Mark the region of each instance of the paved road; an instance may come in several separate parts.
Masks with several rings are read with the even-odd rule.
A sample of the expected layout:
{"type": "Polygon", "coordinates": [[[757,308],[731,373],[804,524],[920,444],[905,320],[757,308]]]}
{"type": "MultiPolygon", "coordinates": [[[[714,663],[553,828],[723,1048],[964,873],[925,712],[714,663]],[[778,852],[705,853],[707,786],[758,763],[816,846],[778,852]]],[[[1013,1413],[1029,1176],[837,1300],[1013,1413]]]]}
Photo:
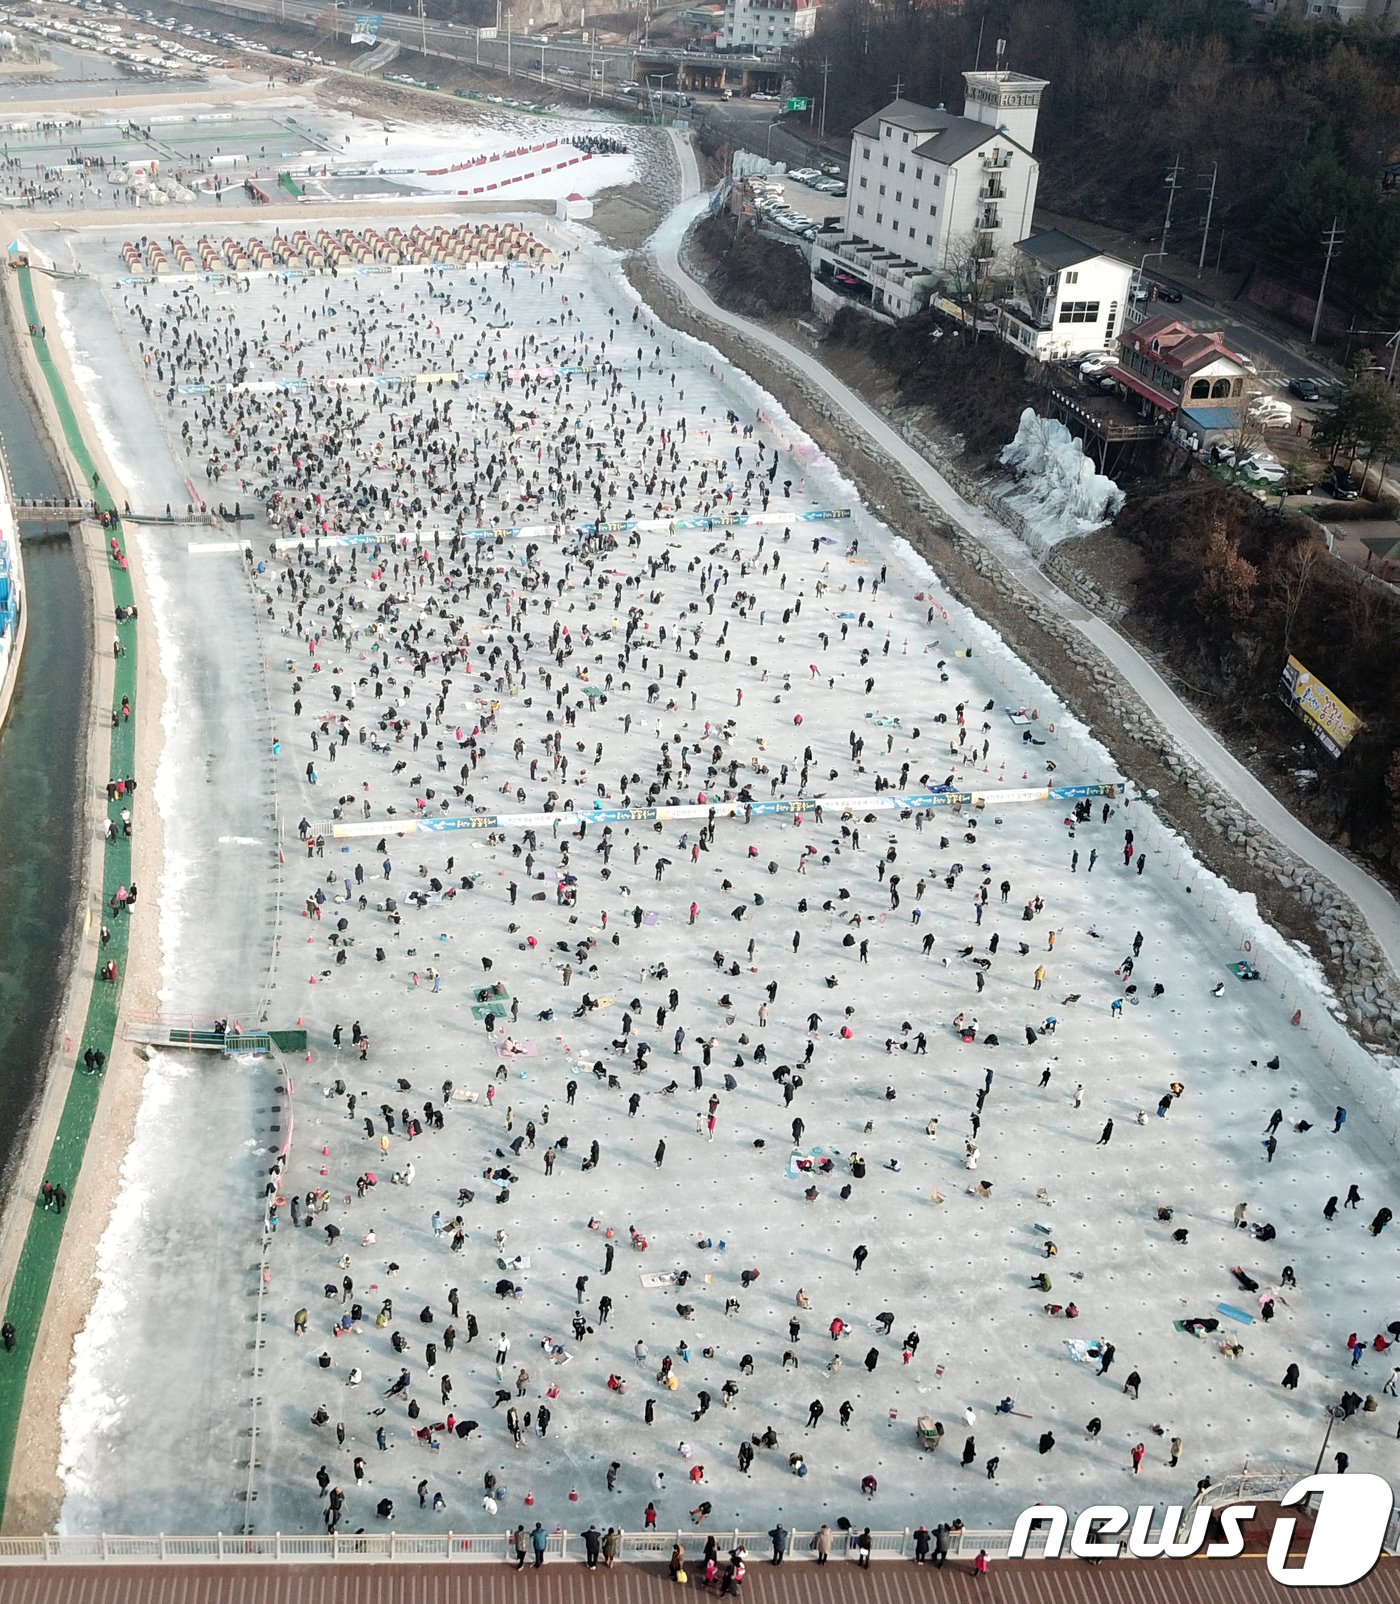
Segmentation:
{"type": "Polygon", "coordinates": [[[474,28],[437,21],[414,8],[406,14],[358,4],[335,11],[322,0],[233,0],[226,13],[233,18],[248,17],[309,29],[317,38],[348,39],[354,18],[365,13],[379,15],[378,37],[428,55],[503,70],[514,76],[543,81],[565,68],[575,76],[565,86],[586,89],[590,71],[597,69],[595,77],[610,86],[658,69],[656,63],[686,57],[697,63],[722,64],[734,71],[776,72],[776,63],[751,56],[673,50],[656,46],[543,43],[520,26],[517,6],[514,27],[507,28],[511,13],[504,11],[500,30],[491,37],[474,28]]]}
{"type": "Polygon", "coordinates": [[[756,323],[723,310],[680,268],[679,251],[685,228],[704,206],[703,196],[684,201],[653,237],[651,249],[658,266],[697,311],[798,369],[885,454],[899,465],[948,518],[981,542],[1025,588],[1074,627],[1106,657],[1196,765],[1226,789],[1236,802],[1284,847],[1329,880],[1358,909],[1393,969],[1400,971],[1400,909],[1388,890],[1296,819],[1228,750],[1179,698],[1151,664],[1114,629],[1052,583],[1021,542],[962,497],[859,396],[800,349],[756,323]]]}

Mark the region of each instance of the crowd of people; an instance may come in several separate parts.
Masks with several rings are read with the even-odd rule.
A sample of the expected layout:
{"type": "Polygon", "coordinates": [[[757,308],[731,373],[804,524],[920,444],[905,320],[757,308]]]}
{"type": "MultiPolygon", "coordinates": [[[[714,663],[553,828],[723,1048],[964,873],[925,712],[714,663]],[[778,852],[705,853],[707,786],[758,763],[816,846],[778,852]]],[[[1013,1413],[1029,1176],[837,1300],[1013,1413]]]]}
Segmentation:
{"type": "MultiPolygon", "coordinates": [[[[1225,960],[1184,896],[1156,883],[1142,808],[1116,785],[1067,801],[997,804],[997,791],[1051,779],[1056,747],[1025,743],[915,564],[824,506],[785,421],[745,404],[607,279],[556,251],[544,266],[286,283],[271,306],[210,301],[199,284],[125,287],[121,304],[195,475],[261,501],[267,523],[239,537],[267,641],[284,816],[300,820],[286,869],[302,917],[312,1064],[300,1074],[295,1145],[267,1178],[282,1413],[271,1452],[306,1469],[288,1517],[340,1530],[417,1511],[529,1538],[515,1511],[616,1510],[594,1533],[737,1523],[763,1509],[805,1523],[822,1503],[886,1509],[889,1526],[994,1525],[1042,1492],[1067,1448],[1095,1480],[1143,1473],[1180,1500],[1235,1463],[1231,1431],[1190,1402],[1207,1353],[1221,1389],[1301,1359],[1316,1398],[1339,1390],[1323,1333],[1339,1298],[1305,1302],[1322,1259],[1327,1191],[1372,1186],[1321,1068],[1282,1070],[1261,986],[1213,997],[1225,960]],[[1319,1194],[1302,1206],[1266,1156],[1231,1152],[1200,1197],[1188,1178],[1197,1142],[1261,1126],[1279,1101],[1300,1155],[1289,1181],[1319,1194]],[[1218,1240],[1238,1225],[1218,1188],[1249,1185],[1249,1253],[1239,1266],[1284,1318],[1219,1313],[1218,1240]],[[1168,1254],[1184,1307],[1133,1277],[1168,1254]]],[[[1385,1339],[1384,1294],[1347,1272],[1347,1322],[1385,1339]]],[[[1346,1247],[1361,1264],[1390,1216],[1346,1247]]],[[[842,1517],[856,1551],[870,1521],[842,1517]]]]}

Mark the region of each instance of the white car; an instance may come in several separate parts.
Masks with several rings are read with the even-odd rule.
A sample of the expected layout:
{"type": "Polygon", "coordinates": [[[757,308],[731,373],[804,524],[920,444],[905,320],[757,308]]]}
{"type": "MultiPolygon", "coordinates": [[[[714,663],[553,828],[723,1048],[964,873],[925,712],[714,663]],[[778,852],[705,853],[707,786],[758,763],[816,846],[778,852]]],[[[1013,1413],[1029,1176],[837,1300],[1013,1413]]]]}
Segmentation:
{"type": "Polygon", "coordinates": [[[1119,365],[1119,359],[1107,353],[1095,353],[1081,360],[1078,370],[1082,377],[1093,378],[1102,376],[1119,365]]]}
{"type": "Polygon", "coordinates": [[[1272,396],[1257,396],[1250,401],[1247,408],[1247,415],[1253,421],[1267,428],[1289,426],[1293,420],[1293,410],[1290,404],[1272,396]]]}
{"type": "Polygon", "coordinates": [[[806,167],[790,169],[787,175],[789,178],[799,182],[806,183],[821,176],[817,169],[806,167]]]}
{"type": "Polygon", "coordinates": [[[1281,484],[1287,476],[1287,470],[1277,460],[1261,453],[1254,453],[1241,458],[1237,464],[1238,471],[1245,477],[1271,484],[1281,484]]]}

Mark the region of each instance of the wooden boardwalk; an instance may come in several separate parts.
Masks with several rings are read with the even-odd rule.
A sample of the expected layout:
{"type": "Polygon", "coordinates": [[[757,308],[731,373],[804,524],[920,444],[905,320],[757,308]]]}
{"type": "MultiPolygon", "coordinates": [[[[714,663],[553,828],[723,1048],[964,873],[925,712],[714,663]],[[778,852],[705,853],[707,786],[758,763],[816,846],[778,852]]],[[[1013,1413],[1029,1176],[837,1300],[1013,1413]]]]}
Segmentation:
{"type": "MultiPolygon", "coordinates": [[[[580,1562],[556,1562],[517,1575],[512,1566],[493,1564],[405,1564],[366,1562],[311,1565],[225,1564],[53,1564],[0,1567],[0,1604],[502,1604],[506,1599],[535,1604],[675,1604],[678,1591],[662,1569],[627,1563],[590,1573],[580,1562]]],[[[994,1562],[986,1579],[977,1581],[967,1560],[950,1562],[942,1572],[906,1561],[879,1561],[866,1572],[847,1560],[822,1566],[791,1560],[776,1569],[755,1553],[741,1593],[769,1604],[916,1604],[976,1597],[986,1604],[1284,1604],[1393,1604],[1400,1595],[1400,1561],[1387,1557],[1362,1581],[1346,1589],[1283,1588],[1269,1577],[1262,1559],[1108,1562],[1094,1567],[1076,1560],[994,1562]]]]}

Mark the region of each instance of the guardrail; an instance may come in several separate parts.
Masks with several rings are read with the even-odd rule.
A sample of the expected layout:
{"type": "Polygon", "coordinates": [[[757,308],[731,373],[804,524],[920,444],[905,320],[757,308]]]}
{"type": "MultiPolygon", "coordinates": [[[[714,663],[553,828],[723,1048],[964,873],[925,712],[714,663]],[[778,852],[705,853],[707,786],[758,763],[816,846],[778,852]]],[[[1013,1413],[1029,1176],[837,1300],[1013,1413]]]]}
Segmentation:
{"type": "MultiPolygon", "coordinates": [[[[511,1532],[495,1533],[414,1534],[401,1532],[332,1534],[170,1535],[56,1534],[0,1538],[0,1568],[6,1564],[239,1563],[389,1562],[393,1561],[514,1563],[511,1532]]],[[[623,1532],[618,1559],[633,1563],[665,1563],[676,1541],[694,1543],[698,1534],[693,1528],[671,1532],[623,1532]]],[[[1011,1530],[963,1531],[951,1534],[947,1548],[951,1558],[970,1557],[983,1548],[990,1558],[1006,1558],[1012,1535],[1011,1530]]],[[[872,1560],[908,1559],[914,1552],[913,1529],[871,1532],[872,1560]]],[[[545,1560],[561,1562],[584,1558],[583,1535],[555,1528],[549,1532],[545,1560]]],[[[772,1543],[766,1531],[731,1530],[715,1533],[722,1550],[742,1546],[751,1554],[769,1554],[772,1543]]],[[[788,1558],[815,1560],[814,1533],[806,1531],[790,1535],[788,1558]]],[[[839,1560],[855,1559],[854,1532],[832,1531],[832,1557],[839,1560]]],[[[1044,1558],[1044,1532],[1031,1536],[1027,1558],[1044,1558]]]]}
{"type": "MultiPolygon", "coordinates": [[[[238,1563],[376,1563],[397,1562],[514,1563],[512,1532],[419,1534],[396,1532],[322,1535],[273,1533],[241,1536],[68,1534],[0,1538],[0,1570],[7,1564],[238,1563]]],[[[1293,1473],[1225,1477],[1202,1496],[1217,1508],[1235,1502],[1270,1502],[1297,1479],[1293,1473]]],[[[700,1534],[691,1528],[673,1531],[622,1532],[618,1558],[627,1563],[663,1564],[677,1541],[694,1544],[700,1534]]],[[[949,1534],[948,1555],[955,1560],[972,1558],[981,1549],[993,1560],[1008,1559],[1012,1530],[960,1530],[949,1534]]],[[[915,1553],[914,1531],[907,1529],[870,1533],[871,1560],[907,1560],[915,1553]]],[[[545,1562],[581,1561],[586,1553],[583,1535],[556,1528],[548,1533],[545,1562]]],[[[772,1548],[768,1531],[736,1529],[714,1533],[723,1551],[743,1546],[751,1556],[766,1556],[772,1548]]],[[[816,1560],[813,1532],[789,1533],[787,1556],[792,1561],[816,1560]]],[[[856,1560],[855,1531],[832,1531],[832,1558],[845,1563],[856,1560]]],[[[1038,1529],[1030,1534],[1024,1559],[1043,1562],[1048,1532],[1038,1529]]],[[[1390,1555],[1400,1550],[1400,1511],[1392,1514],[1383,1548],[1390,1555]]],[[[1200,1497],[1187,1510],[1181,1527],[1188,1527],[1200,1497]]]]}

